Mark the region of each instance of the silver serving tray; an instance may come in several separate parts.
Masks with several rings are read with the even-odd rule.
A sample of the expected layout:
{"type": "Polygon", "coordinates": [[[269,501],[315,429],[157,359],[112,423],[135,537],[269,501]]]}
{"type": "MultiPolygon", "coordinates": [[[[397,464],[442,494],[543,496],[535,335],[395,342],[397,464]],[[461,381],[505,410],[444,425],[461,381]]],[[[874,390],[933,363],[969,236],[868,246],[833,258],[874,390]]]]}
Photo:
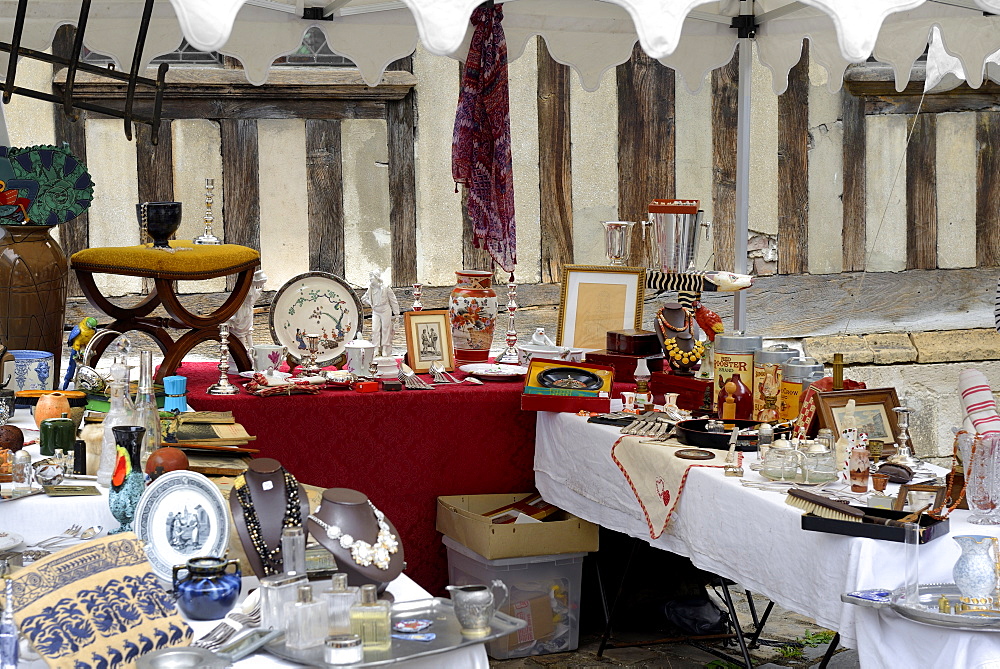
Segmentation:
{"type": "Polygon", "coordinates": [[[942,613],[938,611],[937,603],[941,595],[946,595],[952,604],[957,603],[962,593],[955,584],[920,584],[918,603],[927,608],[917,609],[906,606],[905,597],[902,589],[895,590],[892,596],[890,607],[901,616],[920,623],[968,631],[1000,632],[1000,610],[973,612],[960,614],[942,613]]]}
{"type": "Polygon", "coordinates": [[[399,620],[417,618],[432,620],[433,624],[424,632],[436,634],[436,638],[431,642],[412,641],[393,638],[390,651],[366,651],[364,663],[350,665],[331,665],[324,662],[324,646],[301,650],[287,649],[283,636],[265,645],[265,649],[278,657],[307,666],[325,669],[329,667],[368,667],[386,665],[418,657],[428,656],[500,638],[525,627],[527,623],[520,619],[498,612],[494,615],[489,635],[474,638],[463,636],[450,599],[431,598],[393,604],[391,614],[391,625],[399,620]]]}

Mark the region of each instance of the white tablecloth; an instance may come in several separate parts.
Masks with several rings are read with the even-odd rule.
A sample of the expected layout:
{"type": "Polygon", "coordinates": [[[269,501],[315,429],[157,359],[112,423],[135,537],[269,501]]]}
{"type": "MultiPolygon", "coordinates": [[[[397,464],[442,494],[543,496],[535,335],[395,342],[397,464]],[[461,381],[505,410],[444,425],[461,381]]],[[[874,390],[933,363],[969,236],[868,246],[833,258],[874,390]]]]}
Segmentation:
{"type": "MultiPolygon", "coordinates": [[[[784,495],[745,488],[738,479],[713,468],[692,468],[677,508],[664,534],[652,541],[640,507],[620,470],[611,459],[611,447],[620,435],[617,428],[587,423],[587,419],[573,414],[540,412],[537,417],[535,467],[536,485],[545,500],[594,523],[645,540],[653,546],[689,557],[698,567],[733,580],[783,607],[813,618],[820,625],[840,632],[842,644],[858,649],[864,667],[1000,667],[1000,633],[957,632],[904,620],[894,613],[842,604],[841,593],[869,588],[902,586],[904,578],[904,544],[801,530],[801,511],[784,503],[784,495]]],[[[951,569],[961,553],[957,543],[944,536],[920,547],[921,583],[952,582],[951,569]]],[[[951,515],[951,534],[986,534],[1000,536],[1000,527],[972,525],[964,521],[969,512],[957,511],[951,515]]],[[[748,465],[755,456],[749,453],[743,468],[751,475],[748,465]]]]}

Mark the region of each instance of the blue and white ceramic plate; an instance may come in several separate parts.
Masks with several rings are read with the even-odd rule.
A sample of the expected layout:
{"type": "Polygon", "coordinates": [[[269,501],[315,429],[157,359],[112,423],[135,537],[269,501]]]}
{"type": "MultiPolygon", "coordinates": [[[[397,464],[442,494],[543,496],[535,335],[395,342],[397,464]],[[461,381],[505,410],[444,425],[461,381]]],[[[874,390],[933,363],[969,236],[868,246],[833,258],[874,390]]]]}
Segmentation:
{"type": "Polygon", "coordinates": [[[220,490],[212,481],[202,474],[185,470],[170,472],[156,479],[143,494],[136,509],[134,525],[137,536],[143,543],[154,572],[161,579],[171,582],[173,566],[185,564],[191,558],[202,556],[224,557],[228,548],[230,530],[225,500],[220,490]]]}

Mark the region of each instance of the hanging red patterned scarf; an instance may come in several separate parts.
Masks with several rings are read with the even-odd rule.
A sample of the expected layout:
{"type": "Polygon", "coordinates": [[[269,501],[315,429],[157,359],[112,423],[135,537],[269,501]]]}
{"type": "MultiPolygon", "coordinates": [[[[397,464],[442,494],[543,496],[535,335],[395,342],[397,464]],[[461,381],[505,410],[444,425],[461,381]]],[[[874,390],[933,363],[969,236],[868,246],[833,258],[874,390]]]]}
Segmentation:
{"type": "Polygon", "coordinates": [[[484,244],[493,259],[504,271],[512,272],[516,263],[516,244],[509,108],[509,93],[506,43],[501,23],[503,15],[502,6],[482,6],[475,9],[471,20],[475,27],[463,75],[454,130],[452,159],[454,180],[468,188],[468,213],[474,227],[474,243],[478,248],[484,244]]]}

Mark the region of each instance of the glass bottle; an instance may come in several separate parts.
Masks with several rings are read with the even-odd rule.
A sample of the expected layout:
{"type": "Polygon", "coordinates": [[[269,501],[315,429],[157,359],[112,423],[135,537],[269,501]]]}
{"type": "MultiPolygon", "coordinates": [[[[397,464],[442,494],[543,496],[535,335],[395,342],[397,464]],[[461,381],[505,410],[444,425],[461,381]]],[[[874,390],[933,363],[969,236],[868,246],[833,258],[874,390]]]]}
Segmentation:
{"type": "Polygon", "coordinates": [[[348,586],[348,577],[346,573],[334,573],[331,580],[331,588],[322,592],[322,598],[326,601],[328,614],[330,635],[341,635],[351,633],[351,627],[350,610],[352,606],[360,601],[360,589],[355,586],[348,586]]]}
{"type": "Polygon", "coordinates": [[[161,423],[153,385],[152,356],[152,351],[142,351],[140,361],[140,376],[135,405],[135,425],[146,428],[145,438],[140,455],[140,464],[144,469],[150,454],[161,446],[161,423]]]}
{"type": "Polygon", "coordinates": [[[133,412],[129,410],[126,404],[127,397],[127,368],[121,360],[116,358],[111,370],[112,381],[109,387],[110,399],[110,407],[103,422],[103,432],[99,463],[97,474],[97,484],[106,487],[110,487],[116,459],[116,442],[112,430],[114,426],[134,425],[134,417],[133,412]]]}
{"type": "Polygon", "coordinates": [[[281,535],[281,552],[283,560],[283,573],[288,574],[306,574],[305,545],[305,536],[303,528],[298,525],[283,528],[281,535]]]}
{"type": "Polygon", "coordinates": [[[285,604],[285,616],[287,623],[287,628],[285,634],[287,648],[298,649],[304,649],[318,646],[324,643],[327,635],[327,615],[325,603],[313,600],[312,585],[305,584],[299,586],[297,592],[297,601],[285,604]]]}
{"type": "Polygon", "coordinates": [[[361,587],[361,601],[351,606],[350,611],[351,632],[360,636],[365,650],[387,650],[391,648],[390,625],[390,607],[388,602],[378,600],[376,586],[372,584],[366,584],[361,587]]]}
{"type": "Polygon", "coordinates": [[[2,616],[0,620],[0,669],[17,669],[19,653],[17,628],[13,617],[12,592],[12,581],[7,578],[5,604],[2,616]]]}

